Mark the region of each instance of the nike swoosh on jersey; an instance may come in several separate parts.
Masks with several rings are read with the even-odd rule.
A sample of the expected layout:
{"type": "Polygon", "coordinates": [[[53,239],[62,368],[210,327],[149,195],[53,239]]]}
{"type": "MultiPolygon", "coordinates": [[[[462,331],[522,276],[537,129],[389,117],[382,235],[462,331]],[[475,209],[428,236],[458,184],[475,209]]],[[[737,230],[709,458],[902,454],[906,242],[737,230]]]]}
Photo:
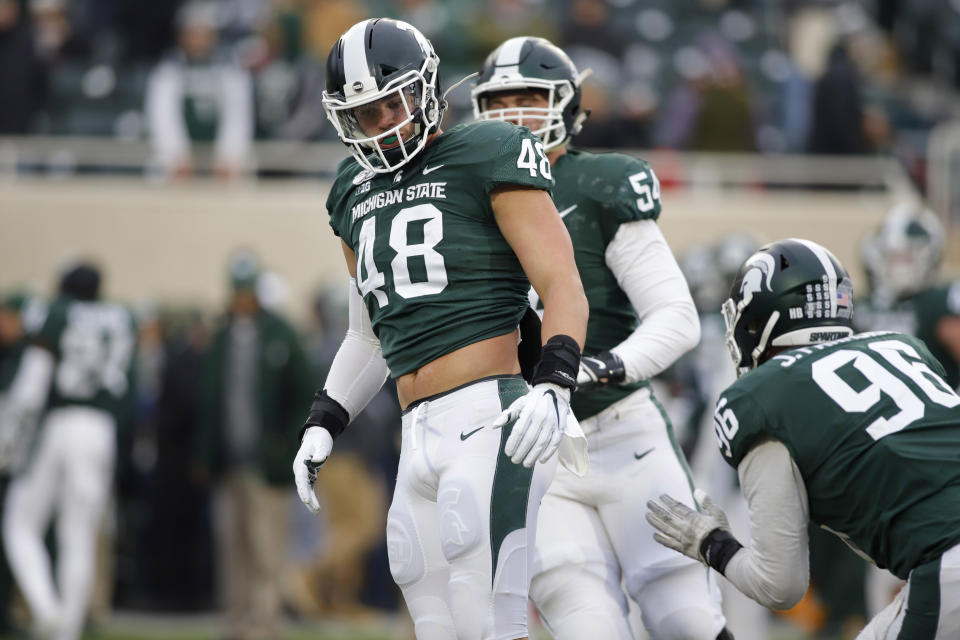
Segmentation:
{"type": "Polygon", "coordinates": [[[651,448],[641,453],[634,453],[634,456],[636,460],[640,460],[641,459],[650,453],[655,449],[655,447],[651,447],[651,448]]]}
{"type": "Polygon", "coordinates": [[[431,167],[424,167],[422,171],[422,175],[427,175],[432,172],[445,166],[445,164],[441,164],[431,167]]]}
{"type": "Polygon", "coordinates": [[[461,441],[465,440],[484,428],[483,426],[482,426],[467,433],[465,433],[461,432],[460,437],[461,441]]]}
{"type": "Polygon", "coordinates": [[[559,212],[559,216],[561,219],[563,218],[574,210],[578,207],[578,203],[573,205],[559,212]]]}

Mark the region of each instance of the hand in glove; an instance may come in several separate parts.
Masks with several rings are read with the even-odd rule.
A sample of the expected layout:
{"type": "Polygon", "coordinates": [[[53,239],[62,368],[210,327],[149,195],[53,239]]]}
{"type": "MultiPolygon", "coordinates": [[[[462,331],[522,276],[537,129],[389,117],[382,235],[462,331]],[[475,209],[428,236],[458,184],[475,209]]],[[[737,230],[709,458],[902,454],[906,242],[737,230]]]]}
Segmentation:
{"type": "Polygon", "coordinates": [[[609,350],[593,356],[585,356],[581,358],[577,380],[577,390],[592,390],[602,386],[615,384],[625,381],[625,367],[619,356],[609,350]]]}
{"type": "Polygon", "coordinates": [[[320,512],[320,505],[314,491],[314,485],[319,467],[326,461],[332,451],[333,439],[329,431],[322,427],[313,426],[306,429],[293,464],[293,471],[298,494],[302,502],[314,513],[320,512]]]}
{"type": "Polygon", "coordinates": [[[552,383],[538,383],[528,393],[514,401],[494,422],[492,427],[496,429],[502,427],[511,421],[515,420],[511,433],[504,446],[504,452],[516,465],[521,463],[526,467],[532,467],[536,461],[545,462],[555,453],[561,441],[569,412],[570,389],[552,383]]]}
{"type": "Polygon", "coordinates": [[[742,547],[732,535],[726,515],[704,492],[697,490],[694,495],[695,500],[700,504],[703,512],[697,511],[665,494],[660,496],[660,503],[653,499],[647,502],[648,511],[645,518],[656,530],[653,537],[656,541],[716,569],[722,573],[731,557],[742,547]]]}

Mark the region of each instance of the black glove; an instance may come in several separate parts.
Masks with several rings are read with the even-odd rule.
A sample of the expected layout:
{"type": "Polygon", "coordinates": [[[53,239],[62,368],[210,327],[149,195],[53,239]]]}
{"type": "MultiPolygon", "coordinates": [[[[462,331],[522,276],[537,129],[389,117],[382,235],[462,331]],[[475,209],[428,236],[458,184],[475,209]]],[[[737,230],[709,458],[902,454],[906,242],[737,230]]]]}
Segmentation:
{"type": "Polygon", "coordinates": [[[609,350],[593,356],[585,356],[581,358],[577,380],[577,390],[593,390],[605,385],[612,385],[625,381],[625,367],[619,356],[609,350]]]}

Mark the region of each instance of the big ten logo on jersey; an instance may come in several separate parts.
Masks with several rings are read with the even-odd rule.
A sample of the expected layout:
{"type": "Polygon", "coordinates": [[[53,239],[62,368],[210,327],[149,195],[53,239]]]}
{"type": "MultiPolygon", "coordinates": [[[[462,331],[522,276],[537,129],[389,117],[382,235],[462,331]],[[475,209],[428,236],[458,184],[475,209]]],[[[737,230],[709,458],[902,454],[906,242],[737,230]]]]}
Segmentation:
{"type": "Polygon", "coordinates": [[[421,199],[446,199],[445,191],[447,182],[431,182],[412,185],[405,188],[389,189],[375,193],[352,207],[351,212],[351,222],[355,222],[372,211],[381,208],[421,199]]]}

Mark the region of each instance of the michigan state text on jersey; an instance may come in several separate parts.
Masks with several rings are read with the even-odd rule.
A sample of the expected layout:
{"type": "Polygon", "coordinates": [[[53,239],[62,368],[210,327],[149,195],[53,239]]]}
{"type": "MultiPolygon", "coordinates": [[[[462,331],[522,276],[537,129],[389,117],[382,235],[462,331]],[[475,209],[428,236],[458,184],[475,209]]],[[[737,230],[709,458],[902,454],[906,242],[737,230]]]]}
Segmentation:
{"type": "Polygon", "coordinates": [[[437,137],[424,151],[394,174],[367,173],[352,158],[342,162],[327,202],[333,231],[353,249],[357,257],[357,284],[393,377],[398,377],[460,347],[515,330],[526,308],[529,284],[517,258],[499,230],[489,201],[489,193],[498,186],[517,185],[543,189],[552,187],[551,173],[540,142],[527,131],[502,122],[462,124],[437,137]]]}

